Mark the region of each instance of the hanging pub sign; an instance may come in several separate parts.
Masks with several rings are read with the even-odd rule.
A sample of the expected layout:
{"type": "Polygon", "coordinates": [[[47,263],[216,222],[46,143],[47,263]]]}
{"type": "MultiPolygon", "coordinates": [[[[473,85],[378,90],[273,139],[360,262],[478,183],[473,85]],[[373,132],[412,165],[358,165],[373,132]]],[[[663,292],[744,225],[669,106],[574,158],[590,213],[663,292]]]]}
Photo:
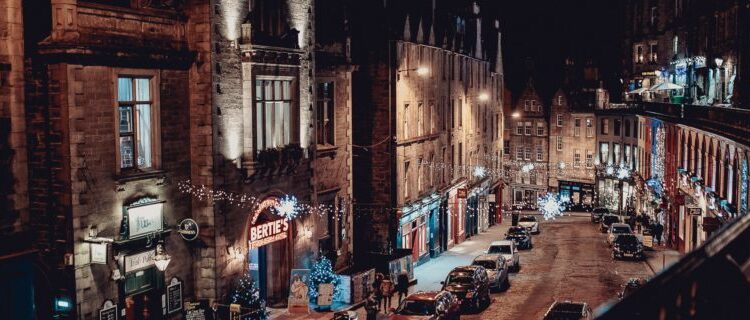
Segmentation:
{"type": "Polygon", "coordinates": [[[265,211],[269,210],[279,204],[278,198],[274,197],[269,197],[260,203],[256,208],[249,225],[247,233],[248,238],[249,250],[255,249],[277,241],[283,240],[288,237],[289,223],[286,219],[280,218],[275,215],[270,213],[265,215],[267,217],[275,217],[275,219],[267,222],[257,223],[260,216],[265,211]]]}
{"type": "Polygon", "coordinates": [[[197,223],[192,219],[189,218],[179,221],[177,231],[183,239],[187,241],[191,241],[195,240],[198,236],[199,232],[199,228],[197,223]]]}
{"type": "Polygon", "coordinates": [[[117,320],[117,304],[113,303],[113,301],[111,300],[105,300],[105,301],[102,307],[99,311],[99,320],[117,320]]]}
{"type": "Polygon", "coordinates": [[[183,303],[182,292],[182,284],[180,280],[175,277],[173,277],[167,287],[167,295],[166,299],[167,305],[167,314],[171,314],[180,311],[182,308],[183,303]]]}
{"type": "Polygon", "coordinates": [[[107,264],[107,254],[108,252],[107,247],[108,247],[107,243],[90,243],[90,264],[107,264]]]}
{"type": "Polygon", "coordinates": [[[468,198],[467,197],[467,189],[465,188],[458,188],[457,191],[457,198],[462,199],[468,198]]]}
{"type": "Polygon", "coordinates": [[[123,219],[121,225],[121,237],[124,239],[132,239],[162,231],[164,226],[163,223],[163,206],[165,201],[160,201],[154,198],[144,197],[129,205],[123,207],[123,219]]]}

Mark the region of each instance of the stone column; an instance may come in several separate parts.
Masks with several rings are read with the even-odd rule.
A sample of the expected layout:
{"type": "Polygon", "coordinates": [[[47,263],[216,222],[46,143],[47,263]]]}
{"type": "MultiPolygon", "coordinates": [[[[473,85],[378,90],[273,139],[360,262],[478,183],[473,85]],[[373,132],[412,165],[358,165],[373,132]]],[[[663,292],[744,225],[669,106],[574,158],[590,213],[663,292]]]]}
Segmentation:
{"type": "Polygon", "coordinates": [[[51,0],[52,12],[52,39],[57,40],[70,40],[77,39],[79,35],[77,29],[77,0],[51,0]]]}

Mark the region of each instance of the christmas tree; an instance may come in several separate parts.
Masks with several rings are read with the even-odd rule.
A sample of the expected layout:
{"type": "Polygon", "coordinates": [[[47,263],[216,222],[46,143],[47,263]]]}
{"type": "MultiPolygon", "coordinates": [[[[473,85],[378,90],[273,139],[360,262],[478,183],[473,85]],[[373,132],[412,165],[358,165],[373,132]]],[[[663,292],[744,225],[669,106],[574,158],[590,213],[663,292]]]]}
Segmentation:
{"type": "Polygon", "coordinates": [[[260,296],[260,292],[254,280],[249,273],[245,273],[239,278],[237,280],[230,295],[230,303],[242,305],[241,319],[246,320],[264,320],[268,318],[268,314],[265,301],[260,296]]]}
{"type": "Polygon", "coordinates": [[[341,281],[339,276],[333,272],[332,262],[324,256],[322,257],[316,262],[312,266],[309,278],[309,296],[315,299],[318,295],[317,289],[319,284],[326,283],[334,284],[334,296],[338,295],[340,281],[341,281]]]}

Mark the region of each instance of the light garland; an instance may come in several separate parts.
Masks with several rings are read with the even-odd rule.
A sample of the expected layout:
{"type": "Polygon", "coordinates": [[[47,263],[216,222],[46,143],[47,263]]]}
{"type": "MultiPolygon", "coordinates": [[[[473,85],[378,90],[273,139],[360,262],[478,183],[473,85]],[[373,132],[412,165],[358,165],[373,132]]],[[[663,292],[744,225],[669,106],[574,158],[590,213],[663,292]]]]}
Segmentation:
{"type": "Polygon", "coordinates": [[[279,201],[278,205],[274,207],[274,210],[278,216],[284,217],[288,221],[295,219],[299,214],[299,204],[296,197],[292,196],[286,195],[279,201]]]}

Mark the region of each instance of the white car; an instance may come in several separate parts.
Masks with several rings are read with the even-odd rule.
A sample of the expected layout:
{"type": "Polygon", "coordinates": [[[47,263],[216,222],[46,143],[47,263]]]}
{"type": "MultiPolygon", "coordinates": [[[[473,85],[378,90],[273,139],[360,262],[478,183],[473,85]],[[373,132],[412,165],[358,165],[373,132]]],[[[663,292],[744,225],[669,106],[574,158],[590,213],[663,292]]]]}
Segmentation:
{"type": "Polygon", "coordinates": [[[527,215],[522,217],[519,219],[518,225],[523,227],[527,229],[530,233],[537,234],[540,232],[539,223],[536,217],[531,215],[527,215]]]}
{"type": "Polygon", "coordinates": [[[499,290],[506,290],[509,286],[509,267],[503,255],[499,254],[484,254],[478,256],[473,260],[472,265],[478,265],[484,267],[487,272],[491,288],[495,288],[499,290]]]}
{"type": "Polygon", "coordinates": [[[516,271],[520,270],[520,257],[516,246],[514,241],[510,240],[498,240],[491,243],[488,249],[485,253],[492,254],[501,254],[505,259],[508,264],[509,269],[516,271]]]}
{"type": "Polygon", "coordinates": [[[624,234],[632,234],[632,229],[631,231],[630,225],[622,223],[612,223],[608,231],[607,236],[607,243],[610,247],[612,245],[617,235],[624,234]]]}

